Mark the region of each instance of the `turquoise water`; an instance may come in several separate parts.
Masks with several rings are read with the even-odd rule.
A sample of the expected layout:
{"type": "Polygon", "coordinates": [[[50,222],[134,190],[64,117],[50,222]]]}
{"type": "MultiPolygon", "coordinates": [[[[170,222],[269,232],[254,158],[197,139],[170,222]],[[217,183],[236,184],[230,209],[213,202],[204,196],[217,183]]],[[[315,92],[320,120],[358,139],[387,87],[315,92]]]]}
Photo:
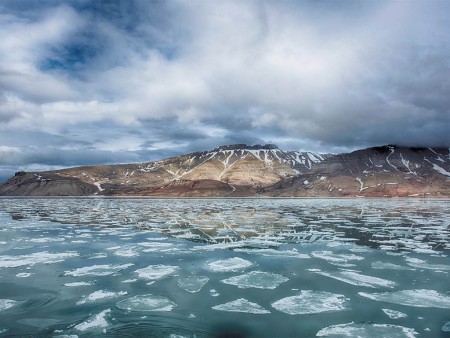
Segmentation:
{"type": "Polygon", "coordinates": [[[8,199],[0,199],[0,336],[103,337],[147,336],[152,337],[273,337],[355,336],[371,337],[450,337],[450,215],[449,200],[335,199],[154,199],[50,198],[8,199]]]}

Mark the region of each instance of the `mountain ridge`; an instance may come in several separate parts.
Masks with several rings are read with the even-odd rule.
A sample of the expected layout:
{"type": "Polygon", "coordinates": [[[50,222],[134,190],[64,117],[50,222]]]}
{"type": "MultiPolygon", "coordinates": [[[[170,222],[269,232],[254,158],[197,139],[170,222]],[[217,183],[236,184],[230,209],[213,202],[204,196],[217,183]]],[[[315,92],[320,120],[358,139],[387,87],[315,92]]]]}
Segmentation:
{"type": "Polygon", "coordinates": [[[176,196],[180,197],[199,196],[269,196],[294,197],[450,197],[450,153],[448,148],[412,148],[388,145],[357,150],[349,153],[333,154],[321,154],[309,152],[284,151],[272,144],[250,146],[243,144],[221,146],[208,151],[196,152],[151,162],[110,165],[87,166],[40,172],[19,172],[0,186],[0,195],[7,196],[87,196],[94,195],[117,196],[176,196]]]}

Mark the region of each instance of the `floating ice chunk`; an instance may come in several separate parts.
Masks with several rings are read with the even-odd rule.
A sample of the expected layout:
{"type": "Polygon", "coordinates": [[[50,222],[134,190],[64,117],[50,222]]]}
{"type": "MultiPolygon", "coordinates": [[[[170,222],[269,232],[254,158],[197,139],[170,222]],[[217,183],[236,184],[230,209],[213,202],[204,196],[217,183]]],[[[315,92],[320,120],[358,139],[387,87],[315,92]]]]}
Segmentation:
{"type": "Polygon", "coordinates": [[[270,312],[259,305],[255,303],[249,301],[243,298],[241,298],[234,301],[212,307],[212,309],[221,311],[234,312],[238,312],[256,314],[269,314],[270,312]]]}
{"type": "Polygon", "coordinates": [[[215,289],[211,289],[210,291],[210,295],[213,297],[217,297],[221,294],[219,293],[215,290],[215,289]]]}
{"type": "Polygon", "coordinates": [[[273,303],[272,306],[279,311],[292,315],[301,314],[312,314],[324,312],[345,310],[348,299],[342,295],[321,291],[303,290],[299,295],[283,298],[273,303]]]}
{"type": "Polygon", "coordinates": [[[414,270],[413,268],[409,267],[386,262],[376,261],[371,264],[371,267],[374,269],[379,269],[398,270],[414,270]]]}
{"type": "Polygon", "coordinates": [[[64,238],[45,238],[41,237],[39,238],[33,238],[28,241],[30,242],[35,243],[39,243],[56,242],[61,242],[65,240],[64,238]]]}
{"type": "Polygon", "coordinates": [[[125,249],[118,250],[113,253],[117,256],[126,257],[134,257],[139,255],[139,253],[134,250],[132,249],[134,248],[123,248],[125,249]]]}
{"type": "Polygon", "coordinates": [[[402,312],[389,309],[382,309],[382,310],[389,318],[394,319],[398,319],[407,317],[408,315],[402,312]]]}
{"type": "Polygon", "coordinates": [[[441,330],[444,332],[450,332],[450,321],[448,322],[446,322],[443,326],[441,330]]]}
{"type": "Polygon", "coordinates": [[[387,287],[391,288],[397,285],[395,282],[380,278],[371,276],[364,275],[353,271],[338,271],[333,273],[320,271],[315,271],[315,273],[341,281],[353,285],[358,286],[362,286],[374,288],[379,287],[387,287]]]}
{"type": "Polygon", "coordinates": [[[340,263],[345,263],[349,261],[355,260],[359,261],[364,259],[364,257],[355,255],[353,254],[338,254],[334,253],[331,251],[314,251],[313,253],[312,251],[312,256],[325,260],[329,262],[340,263]]]}
{"type": "Polygon", "coordinates": [[[7,299],[0,299],[0,311],[5,310],[14,306],[19,303],[18,301],[7,299]]]}
{"type": "Polygon", "coordinates": [[[0,256],[0,268],[14,268],[22,266],[30,265],[34,265],[40,263],[48,264],[60,262],[64,261],[66,258],[78,256],[77,252],[50,253],[48,252],[38,252],[33,254],[14,256],[0,256]]]}
{"type": "Polygon", "coordinates": [[[138,280],[134,278],[132,279],[123,280],[122,283],[132,283],[137,281],[138,280]]]}
{"type": "Polygon", "coordinates": [[[76,277],[92,275],[99,276],[105,276],[113,274],[125,269],[135,264],[124,264],[122,265],[95,265],[86,267],[78,268],[72,271],[67,271],[63,274],[67,276],[72,276],[76,277]]]}
{"type": "Polygon", "coordinates": [[[306,254],[300,253],[298,251],[294,250],[285,250],[265,249],[236,249],[233,251],[238,252],[244,252],[250,254],[257,254],[262,256],[277,257],[287,257],[291,258],[308,259],[310,258],[310,256],[306,254]]]}
{"type": "Polygon", "coordinates": [[[17,276],[16,277],[22,278],[26,278],[31,276],[33,273],[19,273],[15,275],[17,276]]]}
{"type": "Polygon", "coordinates": [[[117,297],[128,294],[128,293],[124,291],[118,292],[113,292],[102,290],[98,290],[85,297],[81,300],[76,303],[78,305],[93,302],[100,300],[117,298],[117,297]]]}
{"type": "Polygon", "coordinates": [[[438,264],[430,264],[423,260],[418,259],[414,258],[406,258],[407,262],[408,265],[412,267],[423,269],[435,270],[446,271],[450,271],[450,265],[438,264]]]}
{"type": "Polygon", "coordinates": [[[121,301],[116,304],[116,307],[122,310],[133,311],[170,311],[178,305],[169,299],[165,297],[148,294],[146,295],[135,296],[121,301]]]}
{"type": "Polygon", "coordinates": [[[326,337],[330,336],[335,337],[373,337],[414,338],[418,333],[413,329],[405,327],[388,324],[361,324],[352,322],[352,323],[333,325],[322,329],[315,335],[321,337],[326,337]]]}
{"type": "Polygon", "coordinates": [[[215,261],[215,262],[208,263],[208,265],[207,265],[209,269],[215,272],[219,272],[234,271],[246,268],[252,265],[253,264],[249,261],[238,257],[228,259],[215,261]]]}
{"type": "Polygon", "coordinates": [[[92,329],[104,328],[108,326],[109,325],[106,319],[107,314],[111,312],[111,311],[112,310],[109,309],[102,311],[99,313],[90,317],[84,322],[81,323],[74,326],[75,329],[79,331],[84,331],[92,329]]]}
{"type": "Polygon", "coordinates": [[[135,272],[137,273],[140,278],[143,278],[151,280],[156,280],[164,277],[173,273],[179,269],[179,267],[177,266],[161,265],[149,265],[148,267],[136,270],[135,272]]]}
{"type": "Polygon", "coordinates": [[[259,271],[253,271],[246,274],[241,275],[222,280],[223,283],[237,286],[239,288],[250,288],[271,289],[275,289],[281,284],[289,280],[289,279],[283,276],[278,274],[259,271]]]}
{"type": "Polygon", "coordinates": [[[80,281],[82,282],[77,282],[65,283],[64,286],[67,287],[75,287],[86,286],[93,285],[93,282],[88,282],[80,281]]]}
{"type": "Polygon", "coordinates": [[[203,287],[209,280],[209,278],[205,276],[191,276],[193,277],[188,277],[179,279],[177,283],[178,286],[188,292],[193,293],[199,292],[203,287]]]}
{"type": "Polygon", "coordinates": [[[450,296],[445,295],[433,290],[421,289],[417,289],[413,290],[405,290],[392,292],[372,293],[358,292],[359,295],[373,300],[408,306],[419,307],[428,307],[437,308],[450,309],[450,296]]]}
{"type": "Polygon", "coordinates": [[[146,247],[147,248],[141,251],[145,252],[165,252],[170,251],[174,249],[175,245],[171,243],[151,242],[144,242],[142,243],[138,243],[138,245],[146,247]]]}

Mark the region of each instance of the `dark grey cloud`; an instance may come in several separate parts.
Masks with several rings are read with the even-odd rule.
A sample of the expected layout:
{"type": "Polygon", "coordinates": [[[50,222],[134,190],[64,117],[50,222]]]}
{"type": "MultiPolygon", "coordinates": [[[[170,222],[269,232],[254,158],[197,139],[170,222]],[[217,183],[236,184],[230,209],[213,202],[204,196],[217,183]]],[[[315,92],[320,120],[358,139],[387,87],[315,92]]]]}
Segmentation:
{"type": "Polygon", "coordinates": [[[131,1],[86,0],[60,1],[4,0],[0,4],[0,164],[0,172],[22,168],[31,168],[149,160],[234,143],[275,143],[286,149],[334,152],[385,144],[397,144],[413,146],[450,146],[450,63],[450,26],[448,16],[450,5],[449,1],[302,1],[131,1]]]}

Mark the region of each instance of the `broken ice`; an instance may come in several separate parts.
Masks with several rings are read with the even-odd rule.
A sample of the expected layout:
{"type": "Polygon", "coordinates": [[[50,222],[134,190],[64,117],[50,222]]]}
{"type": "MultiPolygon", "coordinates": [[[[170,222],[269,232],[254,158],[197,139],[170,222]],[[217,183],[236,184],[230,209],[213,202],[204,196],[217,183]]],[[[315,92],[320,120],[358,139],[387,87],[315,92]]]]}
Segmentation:
{"type": "Polygon", "coordinates": [[[166,297],[149,294],[145,295],[136,296],[120,301],[116,305],[116,307],[122,310],[133,311],[147,311],[151,312],[156,311],[170,311],[177,306],[174,302],[167,298],[166,297]]]}
{"type": "Polygon", "coordinates": [[[433,290],[419,289],[414,290],[406,290],[390,292],[375,293],[371,293],[359,292],[358,294],[363,297],[368,298],[373,300],[415,307],[428,307],[437,308],[450,309],[450,296],[443,294],[433,290]]]}
{"type": "Polygon", "coordinates": [[[349,299],[339,294],[335,294],[324,291],[303,290],[299,295],[283,298],[273,303],[272,306],[277,310],[291,315],[306,314],[312,314],[324,312],[346,310],[346,305],[349,299]]]}
{"type": "Polygon", "coordinates": [[[181,278],[178,280],[177,285],[181,288],[188,292],[193,293],[199,292],[203,287],[209,280],[209,278],[205,276],[190,276],[192,277],[181,278]]]}
{"type": "Polygon", "coordinates": [[[413,329],[405,327],[387,324],[368,324],[362,323],[363,324],[353,323],[334,325],[321,329],[316,335],[320,337],[378,337],[401,338],[414,338],[418,333],[413,329]]]}
{"type": "Polygon", "coordinates": [[[234,301],[212,307],[212,309],[221,311],[234,312],[238,312],[256,314],[266,314],[271,313],[259,305],[255,303],[249,301],[243,298],[241,298],[234,301]]]}
{"type": "Polygon", "coordinates": [[[278,274],[265,272],[261,271],[253,271],[246,274],[241,275],[222,280],[223,283],[233,285],[239,288],[249,288],[270,289],[274,289],[284,282],[288,281],[288,278],[278,274]]]}
{"type": "Polygon", "coordinates": [[[211,271],[218,272],[223,272],[240,270],[248,267],[252,265],[253,264],[249,261],[238,257],[233,257],[235,258],[226,259],[208,263],[207,266],[211,271]]]}

